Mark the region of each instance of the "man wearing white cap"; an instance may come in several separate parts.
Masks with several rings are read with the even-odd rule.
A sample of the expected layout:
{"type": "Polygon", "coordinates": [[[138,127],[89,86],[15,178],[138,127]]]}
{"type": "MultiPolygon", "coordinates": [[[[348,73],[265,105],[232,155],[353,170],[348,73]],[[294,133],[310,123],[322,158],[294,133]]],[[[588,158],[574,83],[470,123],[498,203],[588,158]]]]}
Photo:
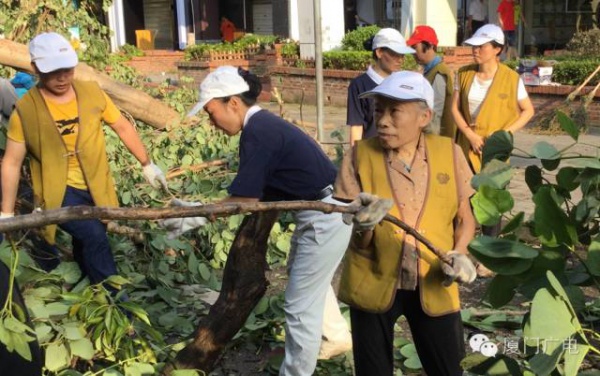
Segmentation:
{"type": "Polygon", "coordinates": [[[381,222],[371,231],[355,232],[347,251],[340,283],[339,298],[350,306],[355,372],[356,376],[388,376],[394,374],[394,325],[401,314],[407,318],[419,357],[427,375],[462,376],[460,363],[465,353],[457,283],[470,283],[476,278],[475,268],[467,256],[467,246],[474,235],[475,223],[469,200],[473,192],[470,183],[472,174],[461,151],[450,138],[427,133],[434,105],[434,92],[428,81],[416,72],[403,71],[391,74],[379,86],[361,96],[374,97],[377,137],[359,141],[344,158],[335,184],[334,197],[341,200],[354,198],[363,191],[394,202],[389,214],[401,219],[426,237],[440,250],[447,251],[453,262],[452,266],[444,264],[430,249],[388,222],[381,222]]]}
{"type": "MultiPolygon", "coordinates": [[[[33,38],[29,45],[32,66],[39,79],[39,85],[31,89],[17,103],[8,125],[8,138],[1,171],[2,191],[1,218],[13,217],[22,163],[25,157],[29,154],[35,209],[46,210],[78,205],[101,206],[118,206],[118,201],[107,158],[102,122],[106,122],[112,128],[143,167],[144,175],[155,188],[167,185],[162,170],[152,163],[132,124],[124,118],[114,104],[95,82],[85,82],[74,80],[74,70],[78,62],[78,56],[68,41],[57,33],[43,33],[33,38]]],[[[82,271],[93,284],[102,282],[109,276],[118,274],[107,236],[105,225],[97,220],[81,220],[62,223],[60,227],[73,237],[73,254],[82,271]]],[[[56,224],[43,228],[43,234],[50,245],[55,243],[56,224]]]]}
{"type": "MultiPolygon", "coordinates": [[[[217,69],[206,77],[200,87],[200,100],[188,115],[193,115],[201,110],[206,111],[213,125],[232,137],[241,132],[239,144],[240,156],[238,172],[228,190],[230,196],[220,202],[245,202],[293,200],[310,200],[341,204],[332,195],[336,171],[335,166],[314,140],[297,127],[256,105],[257,98],[262,90],[258,77],[242,69],[226,66],[217,69]]],[[[341,213],[323,213],[318,211],[302,210],[294,213],[295,226],[288,264],[289,280],[286,288],[284,309],[286,318],[285,356],[279,375],[309,376],[314,373],[321,345],[322,325],[326,298],[331,292],[331,281],[335,270],[347,247],[352,227],[343,223],[341,213]]],[[[173,237],[205,224],[207,219],[200,217],[167,219],[161,222],[162,226],[169,230],[169,236],[173,237]]],[[[360,219],[364,222],[372,222],[382,218],[388,210],[375,210],[360,219]]],[[[367,204],[376,204],[376,198],[371,198],[367,204]]],[[[200,203],[184,203],[188,205],[200,205],[200,203]]]]}
{"type": "Polygon", "coordinates": [[[350,132],[350,144],[353,145],[355,141],[365,138],[369,138],[376,135],[376,131],[373,122],[373,103],[371,98],[359,98],[360,94],[370,90],[382,82],[385,77],[392,73],[401,70],[405,54],[414,54],[415,50],[407,46],[405,39],[398,30],[391,28],[385,28],[380,30],[373,38],[371,43],[368,43],[364,46],[372,50],[373,58],[374,63],[368,68],[366,72],[352,80],[348,88],[347,103],[347,125],[351,127],[350,132]]]}

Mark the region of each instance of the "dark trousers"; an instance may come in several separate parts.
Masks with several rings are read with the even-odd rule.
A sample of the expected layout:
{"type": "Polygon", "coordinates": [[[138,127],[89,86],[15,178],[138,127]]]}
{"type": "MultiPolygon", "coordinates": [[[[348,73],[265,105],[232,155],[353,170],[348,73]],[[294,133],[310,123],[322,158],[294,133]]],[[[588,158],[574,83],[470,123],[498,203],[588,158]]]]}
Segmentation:
{"type": "MultiPolygon", "coordinates": [[[[102,282],[108,277],[117,274],[117,270],[106,232],[106,227],[101,221],[94,219],[87,220],[77,220],[64,223],[58,226],[72,236],[73,252],[74,259],[78,264],[83,273],[88,276],[91,284],[96,284],[102,282]]],[[[89,191],[78,189],[68,186],[63,200],[62,207],[83,205],[88,206],[95,206],[89,191]]]]}
{"type": "Polygon", "coordinates": [[[462,320],[459,312],[437,317],[431,317],[424,313],[421,306],[419,291],[398,290],[392,306],[387,312],[380,314],[370,313],[352,308],[350,312],[353,342],[353,351],[356,376],[394,376],[394,358],[393,353],[394,325],[400,316],[404,315],[407,319],[420,360],[427,375],[432,376],[461,376],[463,372],[460,366],[460,362],[465,356],[462,320]]]}

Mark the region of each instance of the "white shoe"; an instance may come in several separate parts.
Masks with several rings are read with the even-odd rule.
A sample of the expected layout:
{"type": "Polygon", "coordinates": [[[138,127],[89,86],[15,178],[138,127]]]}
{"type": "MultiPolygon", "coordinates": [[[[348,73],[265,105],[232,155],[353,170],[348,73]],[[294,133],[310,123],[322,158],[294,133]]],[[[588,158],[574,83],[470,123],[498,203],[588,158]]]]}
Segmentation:
{"type": "Polygon", "coordinates": [[[340,355],[344,354],[352,349],[352,342],[351,337],[347,339],[342,341],[332,341],[324,339],[322,340],[318,357],[319,360],[327,360],[340,355]]]}

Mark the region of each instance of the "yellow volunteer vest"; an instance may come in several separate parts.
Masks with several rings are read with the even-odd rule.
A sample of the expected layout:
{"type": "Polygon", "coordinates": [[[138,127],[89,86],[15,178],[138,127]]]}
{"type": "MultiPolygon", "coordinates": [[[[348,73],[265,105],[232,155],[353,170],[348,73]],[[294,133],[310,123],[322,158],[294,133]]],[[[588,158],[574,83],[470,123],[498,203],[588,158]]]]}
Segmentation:
{"type": "MultiPolygon", "coordinates": [[[[475,133],[483,137],[487,137],[496,131],[504,129],[513,123],[519,116],[520,112],[520,108],[518,104],[518,85],[519,75],[504,64],[500,64],[485,99],[481,105],[480,111],[477,117],[476,122],[475,133]]],[[[468,95],[473,81],[478,70],[478,65],[475,64],[460,68],[458,76],[460,90],[459,107],[463,116],[468,124],[472,124],[468,103],[468,95]]],[[[463,150],[474,172],[478,173],[481,169],[481,156],[472,152],[468,139],[460,132],[458,132],[457,142],[463,150]]]]}
{"type": "MultiPolygon", "coordinates": [[[[403,235],[399,228],[385,220],[375,227],[373,240],[368,249],[358,249],[352,241],[346,254],[339,289],[339,299],[352,306],[370,312],[380,313],[389,310],[395,297],[401,264],[403,235]]],[[[453,222],[458,209],[458,198],[453,159],[453,142],[450,138],[433,135],[425,135],[429,172],[429,183],[423,208],[418,219],[416,229],[431,241],[436,246],[445,251],[451,250],[454,243],[454,227],[453,222]]],[[[458,311],[460,307],[457,283],[446,287],[442,284],[444,277],[439,259],[426,247],[417,242],[417,247],[419,255],[418,274],[422,308],[429,316],[438,316],[458,311]]],[[[363,190],[383,198],[394,199],[389,178],[385,153],[376,138],[359,141],[356,148],[356,169],[363,190]]],[[[401,213],[397,204],[388,213],[401,219],[401,213]]]]}
{"type": "Polygon", "coordinates": [[[446,81],[446,91],[443,112],[441,118],[440,136],[450,137],[453,141],[456,136],[457,127],[452,114],[452,98],[454,85],[451,71],[445,63],[441,62],[429,71],[425,77],[432,85],[437,74],[442,75],[446,81]]]}
{"type": "MultiPolygon", "coordinates": [[[[29,156],[34,196],[34,205],[45,210],[60,208],[65,194],[68,168],[66,154],[67,150],[54,121],[38,88],[32,88],[17,104],[16,109],[21,120],[27,150],[29,156]]],[[[107,158],[105,140],[101,121],[106,102],[101,90],[95,82],[74,81],[73,85],[76,93],[78,103],[79,129],[76,146],[78,159],[89,190],[96,206],[114,207],[119,205],[107,158]]],[[[43,229],[44,236],[49,243],[54,244],[56,225],[50,225],[43,229]]]]}

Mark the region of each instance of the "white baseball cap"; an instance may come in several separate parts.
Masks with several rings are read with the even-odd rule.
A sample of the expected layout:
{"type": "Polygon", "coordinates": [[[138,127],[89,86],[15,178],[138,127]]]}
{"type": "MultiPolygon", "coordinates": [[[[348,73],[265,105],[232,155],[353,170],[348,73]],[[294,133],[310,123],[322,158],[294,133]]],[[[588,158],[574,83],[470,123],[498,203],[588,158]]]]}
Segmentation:
{"type": "Polygon", "coordinates": [[[402,101],[425,101],[429,108],[433,110],[434,104],[434,92],[432,86],[422,74],[411,71],[400,71],[393,73],[387,77],[377,86],[373,90],[360,94],[360,98],[370,97],[378,95],[402,101]]]}
{"type": "Polygon", "coordinates": [[[39,71],[43,73],[49,73],[61,69],[74,68],[78,63],[78,57],[75,51],[69,41],[59,34],[52,32],[39,34],[29,42],[29,49],[31,62],[35,64],[39,71]]]}
{"type": "Polygon", "coordinates": [[[388,48],[393,51],[399,54],[410,54],[415,53],[415,50],[407,46],[405,38],[401,34],[398,30],[391,28],[383,28],[374,36],[372,46],[372,50],[379,48],[388,48]]]}
{"type": "Polygon", "coordinates": [[[236,67],[230,66],[221,66],[214,71],[208,74],[201,84],[200,89],[199,100],[197,104],[188,112],[187,116],[193,116],[203,109],[204,106],[211,100],[215,98],[222,98],[243,93],[249,90],[249,86],[244,79],[240,76],[236,67]]]}
{"type": "Polygon", "coordinates": [[[464,44],[475,46],[480,46],[486,43],[493,41],[497,42],[498,44],[505,45],[505,39],[504,34],[502,30],[499,26],[492,24],[486,24],[475,31],[474,35],[470,38],[464,41],[464,44]]]}

